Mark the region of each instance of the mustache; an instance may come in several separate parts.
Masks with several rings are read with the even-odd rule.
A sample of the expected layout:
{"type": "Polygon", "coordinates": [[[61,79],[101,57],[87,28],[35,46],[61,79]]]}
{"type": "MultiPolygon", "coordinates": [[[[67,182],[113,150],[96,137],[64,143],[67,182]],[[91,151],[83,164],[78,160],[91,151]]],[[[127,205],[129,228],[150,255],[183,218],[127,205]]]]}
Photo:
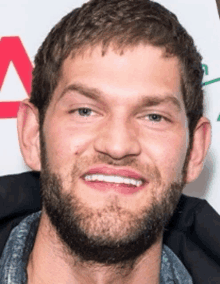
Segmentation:
{"type": "Polygon", "coordinates": [[[118,160],[114,159],[107,155],[99,153],[95,156],[91,157],[92,156],[80,157],[82,158],[76,160],[73,166],[72,174],[72,178],[83,175],[89,168],[99,164],[102,164],[114,166],[115,168],[120,167],[124,167],[128,166],[133,169],[136,170],[148,180],[148,179],[157,181],[157,183],[161,183],[161,175],[157,167],[156,166],[152,166],[148,164],[144,164],[140,163],[136,157],[127,156],[122,159],[118,160]]]}
{"type": "MultiPolygon", "coordinates": [[[[81,157],[75,160],[73,167],[71,176],[73,181],[75,180],[76,176],[80,177],[91,167],[101,163],[102,164],[109,165],[117,167],[124,167],[128,166],[136,170],[147,180],[155,181],[159,187],[162,183],[162,178],[159,169],[155,166],[149,165],[151,164],[146,164],[140,163],[136,157],[132,156],[126,156],[121,159],[115,159],[106,154],[102,153],[98,153],[97,155],[93,156],[89,156],[81,157]]],[[[48,160],[47,154],[46,145],[43,133],[41,129],[41,141],[40,139],[41,147],[41,160],[42,166],[41,171],[41,175],[48,172],[48,171],[52,172],[48,160]]]]}

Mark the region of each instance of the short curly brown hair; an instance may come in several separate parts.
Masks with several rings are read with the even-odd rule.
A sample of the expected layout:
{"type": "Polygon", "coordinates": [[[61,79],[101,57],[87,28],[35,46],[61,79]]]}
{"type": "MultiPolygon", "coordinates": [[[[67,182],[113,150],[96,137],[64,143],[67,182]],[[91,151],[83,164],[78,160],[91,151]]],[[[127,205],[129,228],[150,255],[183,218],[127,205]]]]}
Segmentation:
{"type": "Polygon", "coordinates": [[[125,49],[142,43],[165,48],[165,56],[175,56],[180,60],[181,68],[182,92],[188,119],[190,138],[192,138],[195,127],[198,121],[203,114],[203,90],[202,85],[203,71],[201,62],[202,58],[195,47],[193,39],[186,31],[179,22],[176,16],[161,5],[155,2],[148,0],[91,0],[68,14],[53,28],[39,49],[35,59],[35,67],[33,73],[32,89],[30,101],[39,109],[40,125],[42,127],[46,111],[54,91],[61,75],[61,68],[64,61],[69,55],[74,56],[86,49],[100,45],[102,46],[102,52],[104,56],[109,45],[112,44],[121,52],[125,49]]]}

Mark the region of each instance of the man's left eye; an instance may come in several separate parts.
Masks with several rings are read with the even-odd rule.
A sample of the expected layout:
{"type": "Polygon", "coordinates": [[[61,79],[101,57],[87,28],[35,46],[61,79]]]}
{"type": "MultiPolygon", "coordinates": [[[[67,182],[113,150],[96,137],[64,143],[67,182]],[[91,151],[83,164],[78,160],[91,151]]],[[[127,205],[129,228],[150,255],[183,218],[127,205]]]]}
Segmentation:
{"type": "Polygon", "coordinates": [[[163,118],[163,116],[156,114],[150,114],[148,115],[147,116],[147,117],[150,121],[155,122],[160,122],[163,118]]]}

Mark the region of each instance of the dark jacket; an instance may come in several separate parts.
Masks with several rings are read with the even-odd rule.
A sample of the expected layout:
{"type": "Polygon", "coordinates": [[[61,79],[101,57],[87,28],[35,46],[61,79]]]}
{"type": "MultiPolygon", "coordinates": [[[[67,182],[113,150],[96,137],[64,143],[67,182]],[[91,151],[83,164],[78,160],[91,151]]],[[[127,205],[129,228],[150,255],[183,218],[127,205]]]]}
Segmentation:
{"type": "MultiPolygon", "coordinates": [[[[199,284],[220,283],[220,217],[207,202],[207,201],[182,195],[177,208],[169,224],[166,229],[164,236],[164,242],[181,260],[191,275],[195,284],[199,284]]],[[[12,229],[24,219],[28,215],[41,209],[41,204],[39,190],[39,173],[30,172],[28,173],[0,177],[0,256],[1,256],[4,246],[12,229]]]]}

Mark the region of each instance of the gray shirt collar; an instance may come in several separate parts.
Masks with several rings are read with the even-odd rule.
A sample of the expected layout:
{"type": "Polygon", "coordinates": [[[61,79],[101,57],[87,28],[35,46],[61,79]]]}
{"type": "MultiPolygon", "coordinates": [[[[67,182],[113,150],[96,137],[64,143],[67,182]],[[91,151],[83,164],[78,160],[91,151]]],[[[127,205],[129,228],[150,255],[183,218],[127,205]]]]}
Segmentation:
{"type": "MultiPolygon", "coordinates": [[[[27,265],[29,255],[33,247],[39,223],[41,211],[31,215],[27,217],[16,227],[12,231],[7,242],[2,255],[0,262],[0,274],[1,284],[27,284],[26,264],[27,265]]],[[[164,245],[162,252],[161,267],[160,280],[160,284],[193,284],[191,277],[182,263],[178,258],[168,247],[164,245]]]]}

